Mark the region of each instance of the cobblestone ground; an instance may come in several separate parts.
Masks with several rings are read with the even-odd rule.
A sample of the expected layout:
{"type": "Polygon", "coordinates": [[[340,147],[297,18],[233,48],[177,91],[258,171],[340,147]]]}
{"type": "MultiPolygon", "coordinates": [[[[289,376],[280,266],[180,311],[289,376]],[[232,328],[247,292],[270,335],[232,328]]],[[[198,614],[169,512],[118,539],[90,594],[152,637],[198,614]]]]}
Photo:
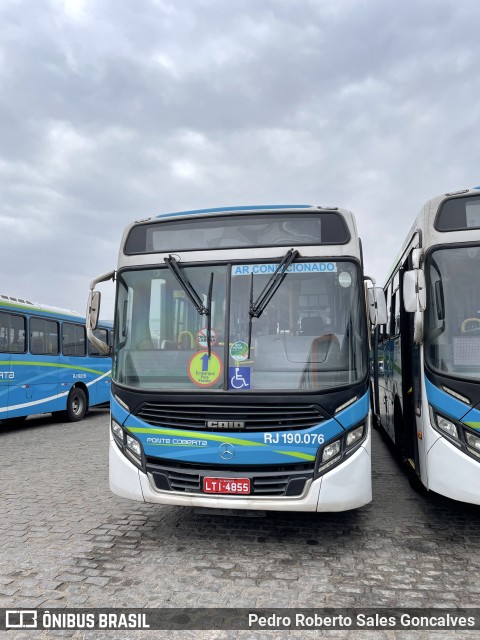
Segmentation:
{"type": "MultiPolygon", "coordinates": [[[[22,608],[78,606],[114,607],[369,607],[478,606],[480,590],[478,546],[480,542],[480,509],[431,495],[416,494],[378,432],[374,434],[374,502],[359,510],[340,514],[292,515],[272,513],[263,518],[198,513],[188,508],[146,505],[120,499],[109,492],[107,478],[108,412],[95,409],[83,423],[57,424],[48,416],[30,419],[20,428],[0,427],[1,460],[0,465],[0,607],[22,608]]],[[[167,637],[172,638],[249,638],[309,637],[401,639],[452,638],[453,632],[402,631],[260,632],[43,632],[6,632],[7,639],[40,637],[109,638],[167,637]]],[[[476,638],[480,632],[457,632],[456,638],[476,638]]]]}

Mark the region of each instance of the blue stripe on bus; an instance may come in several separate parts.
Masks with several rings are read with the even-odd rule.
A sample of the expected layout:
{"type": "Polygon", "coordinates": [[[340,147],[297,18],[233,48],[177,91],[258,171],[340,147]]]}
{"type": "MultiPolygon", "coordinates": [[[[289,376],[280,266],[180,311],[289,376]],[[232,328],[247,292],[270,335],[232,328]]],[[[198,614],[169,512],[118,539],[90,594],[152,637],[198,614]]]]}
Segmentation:
{"type": "Polygon", "coordinates": [[[129,415],[130,415],[128,411],[123,408],[115,398],[115,396],[111,393],[110,402],[111,414],[113,419],[121,425],[126,421],[129,415]]]}
{"type": "MultiPolygon", "coordinates": [[[[221,463],[226,465],[251,464],[267,465],[272,464],[298,463],[300,460],[313,462],[319,447],[345,432],[340,424],[332,418],[308,429],[295,431],[248,432],[226,433],[194,430],[176,429],[151,425],[130,414],[124,426],[141,441],[146,455],[153,456],[158,458],[203,463],[221,463]],[[219,446],[223,443],[231,443],[235,450],[234,456],[230,461],[222,460],[219,455],[219,446]],[[320,436],[324,437],[318,442],[320,436]]],[[[117,415],[117,406],[112,404],[113,416],[117,415]]]]}
{"type": "Polygon", "coordinates": [[[470,407],[464,403],[458,400],[449,394],[443,391],[429,381],[425,375],[425,385],[428,401],[431,405],[441,413],[445,414],[447,418],[450,417],[459,421],[469,412],[470,407]]]}
{"type": "Polygon", "coordinates": [[[229,207],[193,210],[159,214],[155,217],[159,218],[186,215],[192,215],[208,213],[213,213],[241,211],[255,211],[278,210],[301,209],[311,209],[313,205],[299,204],[292,205],[276,205],[254,206],[247,206],[229,207]]]}
{"type": "Polygon", "coordinates": [[[369,390],[361,398],[335,416],[336,419],[344,429],[349,429],[364,419],[368,413],[369,409],[369,390]]]}
{"type": "Polygon", "coordinates": [[[365,419],[369,410],[369,391],[358,400],[335,417],[304,430],[287,431],[226,433],[196,430],[175,429],[149,424],[135,416],[129,415],[113,398],[111,403],[112,417],[130,431],[141,441],[146,455],[166,459],[203,463],[242,464],[266,464],[293,463],[302,460],[314,462],[319,446],[333,440],[347,430],[365,419]],[[235,449],[235,454],[231,461],[220,460],[218,449],[222,442],[232,444],[235,449]],[[323,436],[322,441],[318,441],[319,436],[323,436]]]}

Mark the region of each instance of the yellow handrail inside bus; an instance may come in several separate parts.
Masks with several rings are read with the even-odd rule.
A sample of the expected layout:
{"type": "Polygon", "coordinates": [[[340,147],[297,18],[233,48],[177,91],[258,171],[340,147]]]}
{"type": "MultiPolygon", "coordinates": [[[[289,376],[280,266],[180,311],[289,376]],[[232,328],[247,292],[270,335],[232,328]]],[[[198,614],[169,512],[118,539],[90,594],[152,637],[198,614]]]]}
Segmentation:
{"type": "MultiPolygon", "coordinates": [[[[480,319],[478,318],[468,318],[463,321],[461,325],[461,333],[463,334],[468,333],[468,332],[473,330],[472,328],[468,329],[467,328],[468,323],[472,322],[477,324],[480,325],[480,319]]],[[[477,329],[476,326],[475,329],[477,329]]]]}
{"type": "Polygon", "coordinates": [[[190,331],[185,330],[179,333],[177,340],[179,350],[180,349],[182,349],[182,340],[183,336],[188,336],[190,339],[190,349],[194,349],[195,347],[195,341],[193,335],[190,331]]]}

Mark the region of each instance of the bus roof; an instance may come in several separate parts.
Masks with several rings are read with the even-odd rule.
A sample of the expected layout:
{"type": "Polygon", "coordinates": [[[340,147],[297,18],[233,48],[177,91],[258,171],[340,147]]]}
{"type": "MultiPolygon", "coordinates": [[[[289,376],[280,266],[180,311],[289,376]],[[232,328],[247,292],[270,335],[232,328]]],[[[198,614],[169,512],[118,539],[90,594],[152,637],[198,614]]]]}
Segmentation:
{"type": "MultiPolygon", "coordinates": [[[[126,251],[126,245],[131,233],[137,228],[141,243],[144,239],[139,229],[153,225],[159,225],[158,230],[163,225],[179,223],[186,224],[189,220],[198,222],[209,219],[232,217],[246,217],[259,215],[290,217],[294,220],[295,216],[335,215],[342,219],[349,237],[343,241],[323,242],[323,246],[330,246],[332,255],[351,256],[361,258],[361,254],[355,218],[352,212],[346,209],[335,206],[300,204],[291,204],[273,205],[264,204],[260,205],[243,205],[209,208],[158,214],[151,217],[137,220],[131,223],[125,228],[118,257],[117,268],[122,268],[128,266],[151,265],[152,261],[151,255],[156,254],[160,258],[168,256],[173,250],[177,254],[187,252],[189,260],[203,262],[211,259],[211,245],[208,253],[203,247],[174,247],[169,245],[167,248],[146,250],[137,248],[126,251]]],[[[245,246],[232,244],[232,246],[217,247],[218,255],[223,259],[226,255],[233,259],[243,259],[248,252],[249,257],[253,257],[259,249],[259,245],[245,246]]],[[[267,244],[264,253],[265,258],[270,258],[278,257],[279,246],[276,242],[274,245],[267,244]]],[[[314,248],[308,249],[305,244],[301,242],[305,256],[314,255],[314,248]]],[[[288,240],[289,245],[295,240],[288,240]]]]}
{"type": "Polygon", "coordinates": [[[66,316],[71,316],[77,318],[82,318],[83,316],[76,311],[45,305],[1,294],[0,295],[0,307],[20,309],[27,311],[45,312],[50,314],[54,314],[66,316]]]}
{"type": "MultiPolygon", "coordinates": [[[[292,210],[298,209],[301,210],[315,208],[311,205],[303,204],[293,204],[291,205],[262,205],[260,206],[246,205],[200,209],[175,212],[165,213],[157,215],[156,218],[163,218],[175,216],[187,216],[201,214],[237,212],[267,211],[292,210]]],[[[332,207],[328,207],[328,209],[332,209],[332,207]]]]}
{"type": "MultiPolygon", "coordinates": [[[[84,323],[85,317],[79,312],[42,304],[1,294],[0,295],[0,310],[32,313],[47,315],[52,318],[76,320],[84,323]]],[[[113,329],[113,320],[99,320],[99,328],[113,329]]]]}
{"type": "Polygon", "coordinates": [[[404,240],[400,251],[393,262],[389,270],[384,286],[389,282],[396,270],[398,263],[404,259],[407,250],[410,251],[412,241],[415,237],[421,244],[424,249],[437,244],[456,242],[465,242],[471,240],[471,231],[467,229],[462,229],[450,231],[438,231],[434,226],[438,211],[440,207],[445,201],[472,196],[479,196],[475,192],[480,190],[480,186],[444,193],[436,196],[428,200],[419,211],[414,220],[413,224],[404,240]]]}

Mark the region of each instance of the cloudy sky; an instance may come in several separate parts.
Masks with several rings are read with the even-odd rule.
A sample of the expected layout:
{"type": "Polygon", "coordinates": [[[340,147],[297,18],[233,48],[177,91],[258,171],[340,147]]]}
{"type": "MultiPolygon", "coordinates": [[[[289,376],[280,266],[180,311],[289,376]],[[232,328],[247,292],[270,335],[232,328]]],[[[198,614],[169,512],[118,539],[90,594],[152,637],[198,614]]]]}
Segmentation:
{"type": "MultiPolygon", "coordinates": [[[[167,211],[241,204],[304,203],[342,206],[354,211],[364,245],[366,272],[381,282],[422,204],[435,194],[480,185],[480,85],[478,81],[480,50],[478,0],[406,0],[398,3],[368,0],[0,0],[0,183],[1,293],[84,312],[90,279],[114,267],[123,229],[130,221],[167,211]]],[[[104,317],[111,316],[112,286],[104,291],[104,317]]]]}

